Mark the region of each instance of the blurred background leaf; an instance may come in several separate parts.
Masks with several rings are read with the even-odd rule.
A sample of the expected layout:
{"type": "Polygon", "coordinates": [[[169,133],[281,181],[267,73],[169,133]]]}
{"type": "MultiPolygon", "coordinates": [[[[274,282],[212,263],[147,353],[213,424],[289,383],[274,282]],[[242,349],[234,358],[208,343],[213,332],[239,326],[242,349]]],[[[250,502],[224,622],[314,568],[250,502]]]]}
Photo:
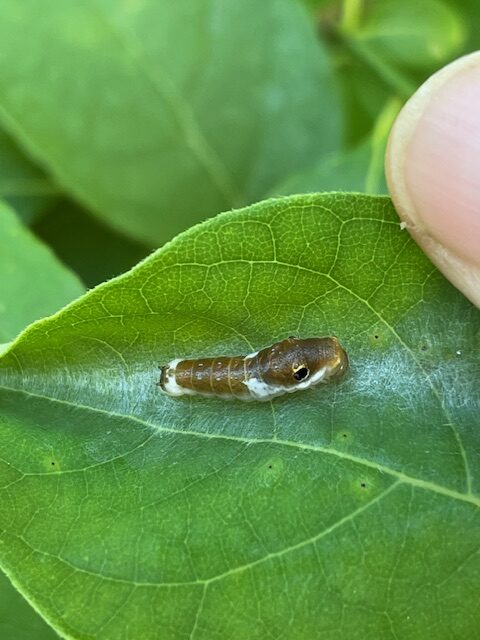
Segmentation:
{"type": "Polygon", "coordinates": [[[5,640],[58,640],[59,636],[47,624],[26,601],[23,597],[13,586],[5,575],[0,570],[0,639],[5,640]]]}
{"type": "Polygon", "coordinates": [[[388,190],[386,183],[384,169],[384,156],[389,132],[400,107],[400,101],[392,98],[387,104],[379,117],[371,136],[367,136],[365,140],[351,149],[329,156],[309,170],[292,177],[276,186],[271,192],[272,196],[315,192],[317,189],[321,191],[345,191],[362,192],[368,194],[386,194],[388,190]]]}
{"type": "Polygon", "coordinates": [[[358,141],[368,134],[383,106],[390,97],[397,97],[405,101],[426,77],[458,55],[466,51],[468,32],[465,19],[457,9],[440,0],[427,0],[420,2],[413,0],[346,0],[321,7],[316,16],[321,32],[330,44],[331,49],[342,86],[345,109],[346,141],[351,142],[358,141]]]}
{"type": "Polygon", "coordinates": [[[38,0],[28,0],[21,4],[8,0],[2,6],[0,31],[4,28],[7,72],[0,67],[0,111],[10,133],[0,132],[0,193],[55,249],[91,286],[130,267],[133,260],[193,223],[226,208],[258,199],[270,193],[292,193],[292,189],[314,191],[341,188],[384,193],[385,182],[359,176],[358,167],[370,158],[379,119],[390,99],[405,100],[422,80],[453,57],[480,46],[480,10],[473,0],[421,2],[388,0],[269,0],[259,5],[250,0],[240,3],[227,2],[209,14],[201,4],[180,3],[95,0],[87,5],[55,1],[46,7],[38,0]],[[72,196],[84,206],[66,205],[64,229],[73,225],[78,233],[64,241],[57,193],[72,196]],[[84,246],[87,234],[98,247],[97,237],[105,240],[104,257],[94,268],[84,246]],[[107,225],[112,229],[112,249],[106,244],[107,225]],[[43,166],[50,178],[31,161],[32,157],[43,166]],[[39,218],[45,213],[52,218],[44,223],[39,218]],[[341,87],[340,103],[334,85],[341,87]],[[104,220],[97,227],[92,216],[104,220]],[[338,124],[344,120],[343,139],[338,124]],[[142,239],[130,244],[128,236],[142,239]]]}
{"type": "MultiPolygon", "coordinates": [[[[459,53],[466,40],[466,34],[463,23],[458,13],[440,0],[401,0],[376,0],[368,4],[368,9],[361,15],[352,14],[345,18],[341,27],[343,36],[349,38],[350,45],[382,74],[384,68],[406,68],[424,73],[433,70],[459,53]]],[[[388,69],[384,75],[386,82],[391,82],[388,69]]]]}
{"type": "Polygon", "coordinates": [[[451,10],[455,12],[462,20],[467,32],[467,41],[465,45],[465,51],[472,51],[480,49],[480,3],[476,0],[448,0],[448,4],[451,10]]]}
{"type": "Polygon", "coordinates": [[[12,339],[31,322],[53,313],[75,298],[83,294],[86,289],[77,276],[58,261],[51,250],[34,237],[32,233],[23,226],[7,205],[0,203],[0,343],[5,343],[12,339]]]}
{"type": "Polygon", "coordinates": [[[51,2],[4,0],[1,8],[0,117],[7,129],[65,190],[113,226],[151,245],[159,244],[191,224],[220,211],[260,199],[277,181],[312,164],[316,159],[339,148],[341,140],[340,112],[333,75],[323,46],[316,36],[306,13],[295,0],[247,0],[210,5],[194,2],[93,0],[88,3],[65,0],[51,2]]]}

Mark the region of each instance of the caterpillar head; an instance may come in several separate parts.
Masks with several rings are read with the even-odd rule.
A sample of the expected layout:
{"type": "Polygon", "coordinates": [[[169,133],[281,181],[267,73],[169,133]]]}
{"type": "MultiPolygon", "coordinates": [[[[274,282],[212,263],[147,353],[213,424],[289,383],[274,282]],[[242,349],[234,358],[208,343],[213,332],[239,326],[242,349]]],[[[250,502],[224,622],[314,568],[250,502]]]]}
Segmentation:
{"type": "Polygon", "coordinates": [[[311,338],[301,339],[294,337],[290,337],[259,352],[258,357],[263,382],[272,387],[276,386],[289,390],[305,389],[328,379],[339,377],[344,374],[348,366],[348,356],[335,337],[311,338]]]}

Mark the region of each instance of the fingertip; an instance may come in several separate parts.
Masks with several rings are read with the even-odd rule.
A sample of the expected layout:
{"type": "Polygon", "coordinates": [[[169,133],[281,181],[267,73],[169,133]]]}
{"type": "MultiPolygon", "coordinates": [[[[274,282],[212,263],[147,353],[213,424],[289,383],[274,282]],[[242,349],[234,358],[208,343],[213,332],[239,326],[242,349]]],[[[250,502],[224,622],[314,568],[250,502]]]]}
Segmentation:
{"type": "Polygon", "coordinates": [[[476,304],[480,307],[480,51],[458,59],[429,78],[407,103],[399,115],[390,135],[386,157],[386,173],[391,196],[402,220],[415,239],[444,274],[476,304]]]}

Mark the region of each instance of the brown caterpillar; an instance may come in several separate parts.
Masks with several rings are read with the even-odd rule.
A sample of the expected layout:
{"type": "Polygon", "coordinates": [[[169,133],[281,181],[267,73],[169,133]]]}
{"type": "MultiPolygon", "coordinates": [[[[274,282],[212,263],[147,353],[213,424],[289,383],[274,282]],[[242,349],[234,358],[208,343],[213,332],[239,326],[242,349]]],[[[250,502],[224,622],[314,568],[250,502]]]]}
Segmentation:
{"type": "Polygon", "coordinates": [[[256,400],[265,401],[281,395],[303,389],[307,389],[319,383],[342,376],[348,368],[348,356],[335,337],[310,338],[302,339],[290,337],[256,352],[243,356],[220,356],[212,358],[190,359],[175,359],[161,367],[161,374],[158,385],[167,394],[171,396],[192,395],[217,396],[227,399],[256,400]]]}

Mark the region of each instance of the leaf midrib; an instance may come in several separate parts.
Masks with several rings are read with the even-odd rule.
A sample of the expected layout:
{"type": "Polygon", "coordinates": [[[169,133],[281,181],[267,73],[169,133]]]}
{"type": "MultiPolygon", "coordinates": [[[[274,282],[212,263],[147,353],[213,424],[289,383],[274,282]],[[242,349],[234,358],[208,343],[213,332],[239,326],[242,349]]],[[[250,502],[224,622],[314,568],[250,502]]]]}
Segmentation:
{"type": "Polygon", "coordinates": [[[136,416],[109,411],[96,407],[48,396],[17,388],[0,385],[0,390],[22,394],[26,396],[99,414],[131,421],[154,430],[145,440],[128,451],[103,461],[82,468],[43,472],[23,472],[15,468],[24,477],[31,477],[59,475],[78,473],[103,466],[132,453],[144,445],[155,435],[155,431],[167,433],[214,440],[227,440],[245,444],[249,446],[257,444],[271,444],[329,455],[361,465],[389,475],[406,484],[480,507],[480,498],[470,492],[466,493],[459,492],[437,483],[406,474],[372,460],[324,446],[279,439],[263,438],[253,439],[239,436],[190,430],[180,430],[150,422],[136,416]]]}
{"type": "MultiPolygon", "coordinates": [[[[274,264],[306,272],[326,278],[337,287],[343,290],[361,303],[383,324],[409,356],[417,368],[423,375],[447,420],[447,424],[450,429],[463,462],[465,476],[466,494],[461,495],[472,495],[472,476],[467,455],[460,432],[442,399],[441,394],[422,363],[396,330],[370,303],[371,296],[367,299],[360,296],[353,290],[335,278],[332,274],[335,264],[334,260],[328,272],[323,272],[303,266],[275,259],[269,260],[247,260],[243,259],[223,260],[216,263],[203,264],[195,262],[187,263],[179,263],[175,266],[183,267],[188,266],[202,266],[208,269],[224,264],[234,264],[241,263],[253,265],[269,265],[274,264]]],[[[102,318],[89,319],[77,322],[76,326],[81,323],[97,322],[102,319],[111,319],[113,314],[102,318]]],[[[145,297],[143,291],[145,285],[154,274],[152,274],[142,285],[138,290],[145,297]]],[[[21,370],[22,369],[20,361],[16,355],[15,350],[11,351],[16,359],[21,370]]],[[[156,269],[155,276],[159,274],[162,270],[156,269]]],[[[170,265],[164,269],[171,269],[170,265]]],[[[377,287],[372,295],[377,291],[377,287]]]]}

